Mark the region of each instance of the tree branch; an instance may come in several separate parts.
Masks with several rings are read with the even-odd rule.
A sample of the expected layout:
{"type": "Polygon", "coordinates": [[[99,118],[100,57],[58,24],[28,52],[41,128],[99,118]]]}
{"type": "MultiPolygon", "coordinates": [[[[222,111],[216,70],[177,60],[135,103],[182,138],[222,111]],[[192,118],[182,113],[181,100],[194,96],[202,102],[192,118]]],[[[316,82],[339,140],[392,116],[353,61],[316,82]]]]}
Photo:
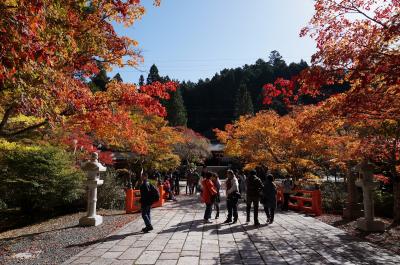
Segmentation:
{"type": "Polygon", "coordinates": [[[3,130],[3,129],[7,123],[14,110],[15,105],[13,103],[5,112],[2,120],[0,124],[0,134],[3,130]]]}

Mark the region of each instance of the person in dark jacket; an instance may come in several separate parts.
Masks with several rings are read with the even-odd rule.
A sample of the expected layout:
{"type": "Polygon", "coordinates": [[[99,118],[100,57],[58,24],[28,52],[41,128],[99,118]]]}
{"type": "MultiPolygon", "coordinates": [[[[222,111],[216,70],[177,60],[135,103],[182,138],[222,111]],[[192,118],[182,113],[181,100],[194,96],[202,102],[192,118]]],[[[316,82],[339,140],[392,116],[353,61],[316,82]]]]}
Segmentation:
{"type": "Polygon", "coordinates": [[[277,206],[277,202],[276,197],[277,191],[273,176],[271,174],[267,175],[266,181],[264,183],[263,195],[263,199],[262,203],[264,204],[264,210],[266,214],[267,218],[267,223],[272,224],[274,220],[274,213],[277,206]]]}
{"type": "Polygon", "coordinates": [[[146,227],[142,229],[142,232],[146,233],[154,229],[151,223],[151,217],[150,213],[151,209],[152,201],[150,189],[150,184],[148,183],[148,179],[147,174],[143,173],[142,173],[141,177],[142,183],[140,187],[140,191],[141,199],[140,197],[141,209],[142,217],[144,221],[146,227]]]}
{"type": "Polygon", "coordinates": [[[174,184],[175,190],[175,195],[179,195],[180,193],[180,176],[179,172],[175,171],[173,175],[174,184]]]}
{"type": "Polygon", "coordinates": [[[246,209],[247,217],[246,222],[250,222],[250,216],[251,206],[253,203],[254,211],[254,225],[258,226],[260,224],[258,220],[258,210],[260,197],[260,193],[263,189],[263,184],[259,177],[258,179],[257,174],[255,170],[252,170],[249,177],[246,180],[246,184],[247,196],[246,201],[247,205],[246,209]]]}

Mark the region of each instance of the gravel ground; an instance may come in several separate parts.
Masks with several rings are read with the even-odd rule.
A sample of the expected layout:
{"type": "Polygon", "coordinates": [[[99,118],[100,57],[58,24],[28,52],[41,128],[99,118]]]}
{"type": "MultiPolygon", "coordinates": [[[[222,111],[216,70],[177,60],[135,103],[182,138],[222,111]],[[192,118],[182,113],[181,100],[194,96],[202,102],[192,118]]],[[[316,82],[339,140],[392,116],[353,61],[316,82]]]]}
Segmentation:
{"type": "Polygon", "coordinates": [[[389,250],[397,254],[400,254],[400,225],[393,224],[391,219],[381,218],[376,218],[386,223],[387,229],[384,233],[375,233],[365,232],[358,229],[357,230],[356,221],[343,220],[341,215],[324,214],[324,215],[315,218],[321,221],[346,231],[350,234],[361,239],[366,240],[377,245],[381,247],[389,250]]]}
{"type": "Polygon", "coordinates": [[[97,212],[103,216],[104,220],[103,224],[97,227],[82,227],[78,226],[78,219],[86,214],[84,213],[78,213],[67,215],[49,220],[44,222],[19,229],[11,230],[0,234],[0,264],[25,264],[29,265],[40,264],[60,264],[72,256],[77,254],[88,246],[94,243],[110,234],[136,218],[138,214],[127,214],[123,211],[100,210],[97,212]]]}

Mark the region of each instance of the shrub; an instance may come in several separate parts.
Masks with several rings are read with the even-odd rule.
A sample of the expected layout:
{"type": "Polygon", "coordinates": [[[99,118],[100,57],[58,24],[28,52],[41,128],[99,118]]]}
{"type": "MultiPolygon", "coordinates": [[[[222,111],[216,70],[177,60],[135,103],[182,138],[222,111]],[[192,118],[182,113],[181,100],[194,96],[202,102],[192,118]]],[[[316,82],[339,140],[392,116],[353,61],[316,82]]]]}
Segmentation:
{"type": "Polygon", "coordinates": [[[30,212],[37,209],[50,209],[68,204],[82,196],[83,190],[83,185],[82,181],[84,177],[83,172],[75,166],[74,158],[62,149],[52,146],[47,145],[39,146],[29,146],[16,143],[11,143],[4,141],[0,141],[0,165],[1,169],[0,176],[0,199],[4,201],[9,207],[21,207],[21,211],[30,212]]]}
{"type": "Polygon", "coordinates": [[[386,217],[390,218],[393,217],[393,198],[393,194],[389,192],[387,192],[380,190],[375,190],[374,193],[374,206],[375,214],[378,216],[386,217]]]}
{"type": "Polygon", "coordinates": [[[111,168],[107,168],[106,173],[101,175],[101,179],[104,179],[104,184],[98,187],[98,193],[97,204],[98,208],[109,209],[124,209],[125,197],[124,186],[118,179],[117,174],[115,170],[111,168]]]}
{"type": "Polygon", "coordinates": [[[321,186],[322,206],[325,212],[332,213],[337,213],[342,211],[343,210],[346,198],[346,190],[345,183],[343,183],[337,182],[339,183],[331,182],[324,182],[321,186]]]}

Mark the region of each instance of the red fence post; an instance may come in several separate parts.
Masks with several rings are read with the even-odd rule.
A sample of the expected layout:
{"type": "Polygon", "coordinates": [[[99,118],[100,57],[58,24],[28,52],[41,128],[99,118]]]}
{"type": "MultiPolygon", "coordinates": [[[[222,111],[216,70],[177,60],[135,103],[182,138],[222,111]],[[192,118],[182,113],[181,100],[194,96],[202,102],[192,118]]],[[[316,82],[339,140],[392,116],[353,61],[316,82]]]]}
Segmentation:
{"type": "Polygon", "coordinates": [[[313,200],[312,202],[312,206],[314,213],[318,216],[322,214],[322,206],[321,191],[319,190],[315,190],[312,195],[313,200]]]}
{"type": "Polygon", "coordinates": [[[134,192],[133,189],[126,189],[125,192],[126,193],[125,204],[126,213],[128,213],[132,212],[133,204],[133,196],[134,192]]]}

